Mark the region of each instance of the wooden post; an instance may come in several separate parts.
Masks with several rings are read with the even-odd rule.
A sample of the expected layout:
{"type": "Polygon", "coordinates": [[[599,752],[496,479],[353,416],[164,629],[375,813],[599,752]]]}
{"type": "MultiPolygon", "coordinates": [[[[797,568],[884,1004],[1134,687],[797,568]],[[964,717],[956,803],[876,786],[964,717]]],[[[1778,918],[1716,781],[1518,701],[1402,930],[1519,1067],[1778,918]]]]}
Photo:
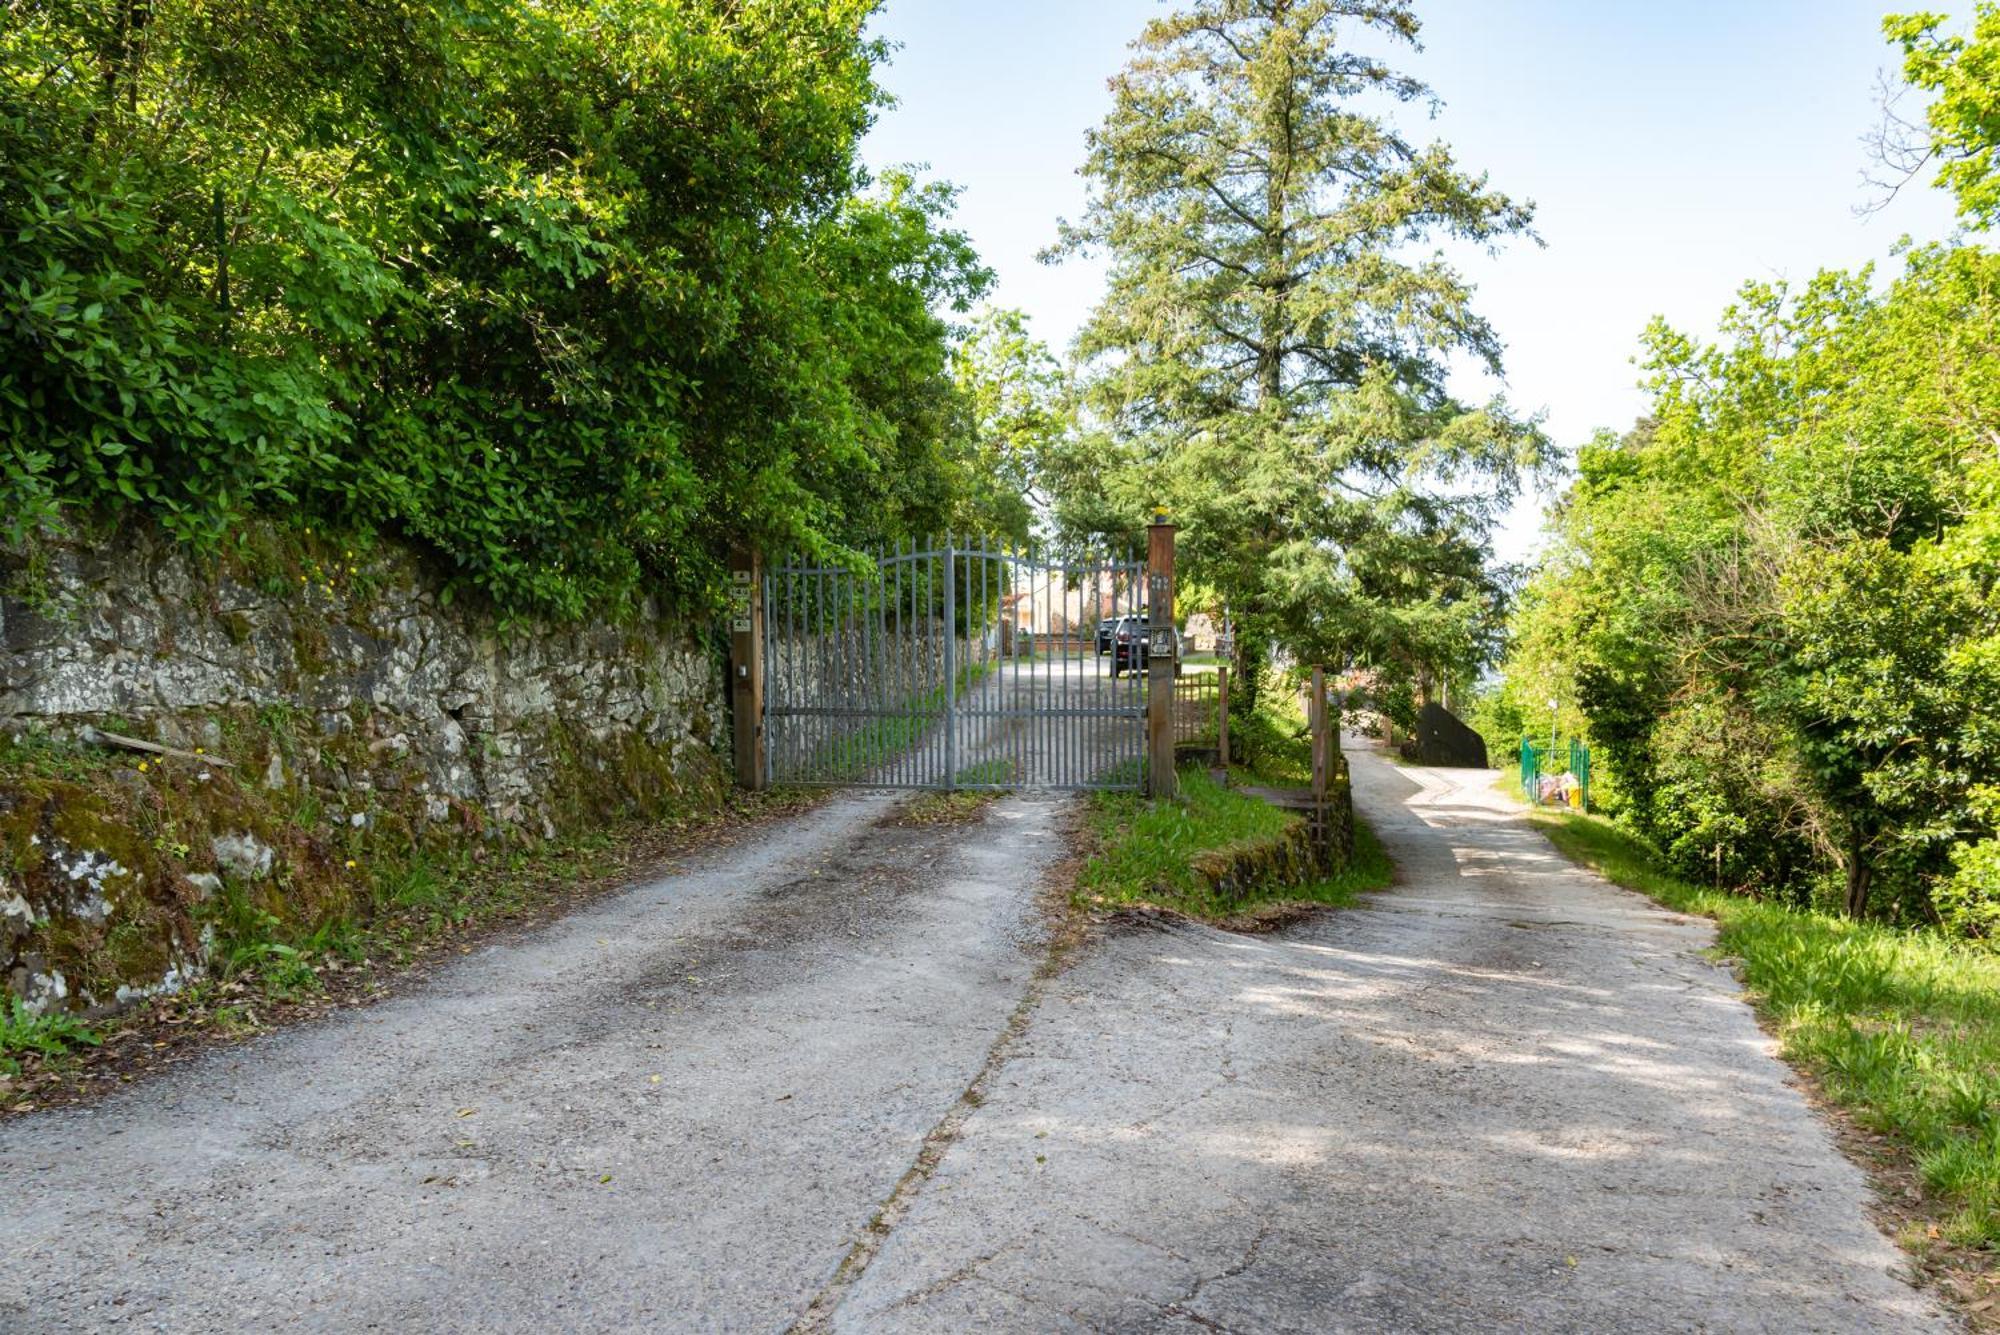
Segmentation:
{"type": "Polygon", "coordinates": [[[1227,665],[1218,667],[1218,747],[1220,762],[1226,768],[1230,762],[1229,733],[1229,673],[1227,665]]]}
{"type": "Polygon", "coordinates": [[[761,557],[753,553],[735,553],[730,560],[730,664],[734,767],[737,786],[754,792],[765,788],[763,707],[764,691],[764,617],[761,557]]]}
{"type": "Polygon", "coordinates": [[[1311,737],[1312,831],[1316,845],[1323,850],[1328,835],[1327,810],[1330,787],[1331,753],[1329,737],[1328,705],[1324,669],[1316,665],[1312,670],[1308,711],[1311,737]]]}
{"type": "Polygon", "coordinates": [[[1147,733],[1148,737],[1147,794],[1154,798],[1173,797],[1177,791],[1173,719],[1175,670],[1178,659],[1174,613],[1174,527],[1166,521],[1166,512],[1160,509],[1148,529],[1148,606],[1147,733]]]}

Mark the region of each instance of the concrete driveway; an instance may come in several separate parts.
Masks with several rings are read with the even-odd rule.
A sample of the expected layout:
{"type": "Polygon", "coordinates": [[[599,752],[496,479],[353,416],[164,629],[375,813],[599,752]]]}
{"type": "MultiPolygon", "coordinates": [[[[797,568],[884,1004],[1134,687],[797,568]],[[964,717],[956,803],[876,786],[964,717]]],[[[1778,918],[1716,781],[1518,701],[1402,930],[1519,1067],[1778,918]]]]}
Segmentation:
{"type": "Polygon", "coordinates": [[[838,1330],[1619,1331],[1913,1331],[1951,1327],[1900,1278],[1901,1257],[1864,1214],[1868,1188],[1793,1087],[1726,970],[1705,957],[1710,925],[1666,912],[1562,861],[1481,772],[1395,768],[1371,753],[1351,753],[1357,803],[1400,865],[1399,885],[1353,910],[1321,916],[1268,937],[1243,937],[1189,925],[1140,924],[1114,931],[1054,985],[950,1154],[834,1315],[838,1330]]]}
{"type": "Polygon", "coordinates": [[[1060,803],[1008,798],[975,829],[884,826],[891,799],[855,795],[518,940],[489,947],[398,999],[210,1055],[88,1111],[54,1111],[0,1125],[0,1329],[229,1330],[1650,1330],[1905,1331],[1946,1326],[1895,1274],[1899,1257],[1864,1216],[1865,1186],[1790,1085],[1725,971],[1702,956],[1709,932],[1568,867],[1473,773],[1403,770],[1357,755],[1356,797],[1402,866],[1403,884],[1364,905],[1257,938],[1145,922],[1111,926],[1052,977],[1040,900],[1059,848],[1060,803]]]}

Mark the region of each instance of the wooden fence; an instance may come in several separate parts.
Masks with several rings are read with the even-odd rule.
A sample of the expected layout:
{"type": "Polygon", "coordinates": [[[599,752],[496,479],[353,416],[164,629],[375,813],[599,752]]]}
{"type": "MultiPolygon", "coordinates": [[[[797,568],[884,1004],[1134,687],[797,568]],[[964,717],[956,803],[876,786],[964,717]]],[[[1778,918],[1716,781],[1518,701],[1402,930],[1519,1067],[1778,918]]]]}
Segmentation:
{"type": "Polygon", "coordinates": [[[1176,744],[1204,744],[1216,746],[1219,756],[1226,756],[1228,739],[1228,670],[1224,668],[1214,672],[1186,673],[1174,679],[1173,735],[1176,744]]]}

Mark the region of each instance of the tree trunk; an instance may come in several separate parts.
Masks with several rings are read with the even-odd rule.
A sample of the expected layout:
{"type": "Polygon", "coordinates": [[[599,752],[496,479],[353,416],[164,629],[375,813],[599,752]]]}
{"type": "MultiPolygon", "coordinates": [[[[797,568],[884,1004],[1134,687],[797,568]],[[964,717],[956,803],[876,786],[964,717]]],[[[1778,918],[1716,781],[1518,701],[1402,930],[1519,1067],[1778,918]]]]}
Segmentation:
{"type": "Polygon", "coordinates": [[[1233,646],[1231,672],[1232,714],[1246,721],[1256,712],[1265,654],[1261,638],[1244,630],[1240,622],[1237,626],[1233,646]]]}
{"type": "Polygon", "coordinates": [[[1846,870],[1846,890],[1845,911],[1849,917],[1859,919],[1865,915],[1873,869],[1866,857],[1865,846],[1860,830],[1851,833],[1846,870]]]}
{"type": "MultiPolygon", "coordinates": [[[[1259,222],[1263,237],[1264,271],[1259,277],[1264,303],[1261,319],[1257,390],[1258,408],[1284,415],[1283,366],[1288,331],[1286,306],[1290,281],[1287,226],[1289,180],[1292,168],[1294,127],[1294,89],[1289,50],[1281,54],[1266,51],[1262,59],[1283,58],[1286,78],[1273,80],[1261,116],[1266,167],[1264,213],[1259,222]]],[[[1285,42],[1284,24],[1290,4],[1281,0],[1273,6],[1271,42],[1285,42]]]]}

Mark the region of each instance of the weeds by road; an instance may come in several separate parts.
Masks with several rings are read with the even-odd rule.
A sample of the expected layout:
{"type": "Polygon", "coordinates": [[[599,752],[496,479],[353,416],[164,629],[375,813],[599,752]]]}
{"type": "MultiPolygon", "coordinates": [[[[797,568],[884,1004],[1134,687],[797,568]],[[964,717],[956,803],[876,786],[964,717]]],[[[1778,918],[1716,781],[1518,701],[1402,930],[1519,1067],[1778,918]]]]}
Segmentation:
{"type": "Polygon", "coordinates": [[[1019,765],[1009,758],[994,758],[960,771],[954,779],[960,787],[949,790],[920,793],[899,807],[889,818],[893,824],[911,827],[968,823],[982,816],[988,806],[1003,795],[1004,787],[1018,777],[1019,765]]]}
{"type": "Polygon", "coordinates": [[[32,1012],[20,998],[14,996],[0,1012],[0,1078],[13,1078],[21,1073],[23,1060],[62,1058],[78,1048],[95,1047],[101,1043],[101,1035],[78,1017],[59,1010],[32,1012]]]}

